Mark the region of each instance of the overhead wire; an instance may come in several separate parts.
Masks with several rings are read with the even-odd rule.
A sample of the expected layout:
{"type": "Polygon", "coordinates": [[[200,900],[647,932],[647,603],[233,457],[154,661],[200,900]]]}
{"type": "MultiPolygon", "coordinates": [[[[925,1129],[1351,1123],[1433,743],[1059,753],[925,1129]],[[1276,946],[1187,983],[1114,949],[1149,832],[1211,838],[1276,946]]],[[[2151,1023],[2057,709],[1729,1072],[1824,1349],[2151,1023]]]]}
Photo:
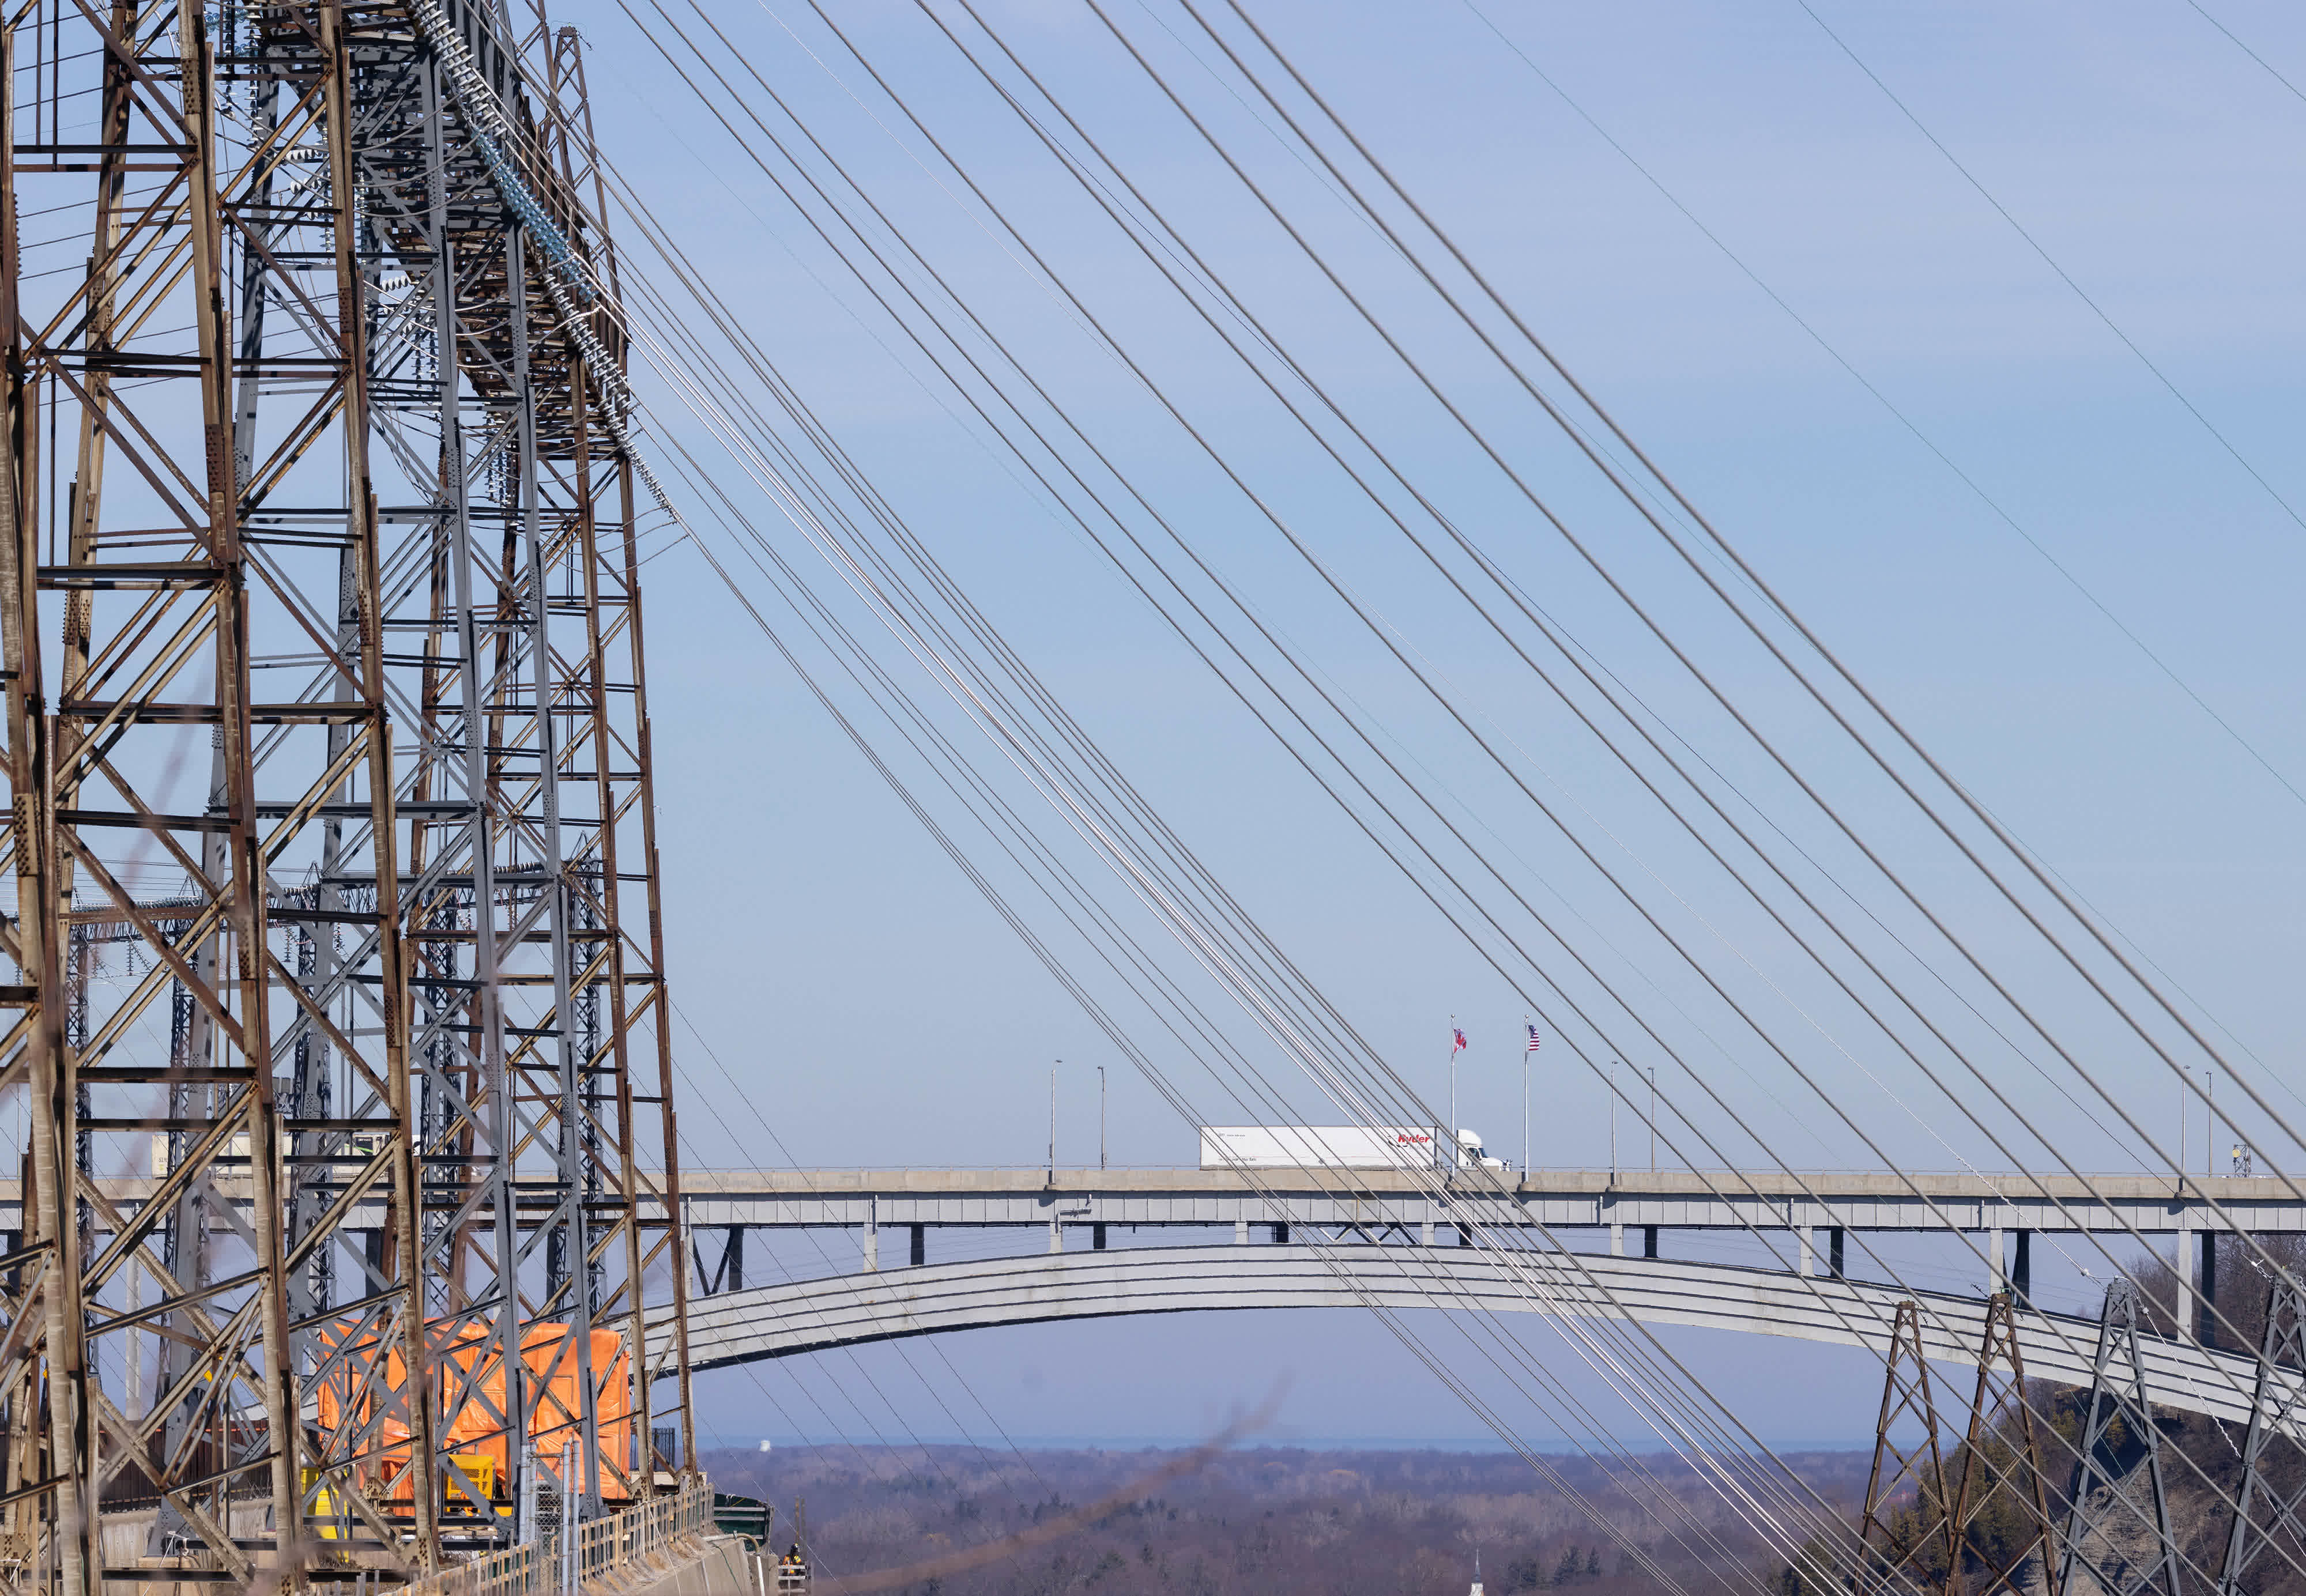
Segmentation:
{"type": "MultiPolygon", "coordinates": [[[[2162,368],[2048,251],[2044,244],[1940,138],[1807,0],[1793,0],[1801,10],[1900,114],[2136,359],[2294,525],[2306,532],[2306,519],[2162,368]]],[[[2198,4],[2192,8],[2208,19],[2198,4]]]]}
{"type": "Polygon", "coordinates": [[[982,19],[979,20],[982,21],[982,19]]]}
{"type": "MultiPolygon", "coordinates": [[[[926,811],[916,809],[917,815],[930,830],[934,838],[939,841],[1004,917],[1012,920],[1012,926],[1059,979],[1072,988],[1084,1008],[1106,1033],[1109,1038],[1127,1055],[1134,1055],[1156,1087],[1164,1087],[1164,1076],[1150,1060],[1139,1054],[1128,1034],[1113,1024],[1098,1004],[1075,986],[1073,977],[1048,954],[1045,945],[1019,920],[998,892],[951,842],[950,839],[927,816],[926,811]]],[[[1445,1364],[1435,1360],[1421,1340],[1400,1327],[1396,1319],[1372,1300],[1371,1305],[1379,1309],[1393,1333],[1439,1378],[1457,1390],[1477,1413],[1489,1413],[1488,1421],[1500,1436],[1517,1449],[1576,1499],[1578,1493],[1539,1455],[1531,1453],[1512,1428],[1504,1424],[1469,1388],[1465,1388],[1445,1364]]],[[[901,781],[871,750],[869,745],[852,734],[852,739],[909,807],[918,806],[901,781]]],[[[1649,1565],[1669,1588],[1679,1588],[1650,1561],[1646,1554],[1613,1530],[1606,1516],[1596,1512],[1592,1515],[1599,1524],[1618,1540],[1627,1553],[1649,1565]]],[[[730,590],[745,606],[781,653],[786,652],[786,646],[731,582],[730,590]]],[[[813,694],[822,692],[796,658],[789,658],[787,662],[803,674],[803,679],[810,685],[813,694]]],[[[845,730],[852,726],[826,698],[820,701],[840,719],[845,730]]],[[[1174,1104],[1183,1114],[1191,1116],[1191,1106],[1178,1099],[1174,1104]]],[[[710,563],[713,563],[709,550],[698,546],[710,563]]]]}
{"type": "Polygon", "coordinates": [[[2294,98],[2306,101],[2306,93],[2287,76],[2271,64],[2261,53],[2247,43],[2196,0],[2186,0],[2188,6],[2262,69],[2294,98]]]}
{"type": "Polygon", "coordinates": [[[2305,793],[2137,631],[2021,522],[1880,386],[1704,220],[1615,135],[1473,0],[1461,0],[1469,13],[1483,24],[1513,55],[1696,231],[1876,402],[2000,522],[2004,525],[2258,765],[2295,799],[2306,804],[2305,793]]]}
{"type": "MultiPolygon", "coordinates": [[[[1790,625],[1806,647],[1849,685],[1897,739],[1917,755],[1931,773],[1967,809],[1981,820],[2000,846],[2048,890],[2053,897],[2101,947],[2105,948],[2132,982],[2136,983],[2156,1004],[2177,1022],[2189,1037],[2221,1064],[2215,1050],[2151,983],[2145,981],[2118,950],[2113,948],[2094,919],[2079,912],[2071,900],[2046,878],[2035,857],[2001,827],[2000,823],[1987,814],[1969,791],[1955,781],[1866,687],[1799,619],[1560,363],[1552,354],[1451,240],[1337,116],[1334,110],[1302,76],[1234,0],[1227,3],[1308,98],[1354,148],[1357,154],[1418,218],[1421,224],[1442,245],[1484,295],[1506,315],[1518,333],[1574,391],[1579,399],[1642,465],[1704,533],[1707,538],[1738,567],[1750,585],[1765,596],[1772,608],[1790,625]]],[[[1841,712],[1792,662],[1751,617],[1714,580],[1661,520],[1648,513],[1631,489],[1598,459],[1593,462],[1631,503],[1642,517],[1722,602],[1745,627],[1778,660],[1815,700],[2024,919],[2122,1020],[2129,1028],[2181,1077],[2181,1082],[2191,1094],[2201,1095],[2201,1088],[2192,1083],[2155,1037],[2107,991],[2104,986],[1913,787],[1911,782],[1889,764],[1869,740],[1859,734],[1841,712]]],[[[2044,1029],[1970,952],[1941,926],[1940,933],[1990,985],[1993,985],[2015,1011],[2026,1018],[2037,1034],[2043,1035],[2085,1081],[2089,1081],[2103,1099],[2122,1115],[2127,1129],[2145,1145],[2159,1147],[2075,1059],[2044,1029]]],[[[1520,367],[1482,330],[1463,306],[1422,263],[1419,272],[1506,369],[1549,414],[1561,420],[1572,437],[1578,436],[1556,406],[1541,394],[1520,367]]],[[[2273,1113],[2246,1080],[2242,1084],[2251,1094],[2253,1103],[2297,1145],[2296,1134],[2278,1114],[2273,1113]]],[[[1873,854],[1830,805],[1811,795],[1838,827],[1863,850],[1873,854]]],[[[1360,202],[1391,236],[1398,237],[1365,200],[1360,202]]],[[[1900,884],[1900,892],[1926,916],[1932,912],[1900,884]]],[[[1885,866],[1875,860],[1883,874],[1897,884],[1900,879],[1885,866]]],[[[1188,13],[1198,15],[1191,0],[1181,0],[1188,13]]],[[[1716,688],[1708,689],[1736,714],[1716,688]]],[[[1339,179],[1351,192],[1356,192],[1340,172],[1339,179]]],[[[1414,252],[1403,244],[1404,253],[1415,260],[1414,252]]],[[[2164,1155],[2174,1171],[2182,1167],[2164,1155]]],[[[1653,633],[1657,624],[1644,618],[1653,633]]],[[[2219,1217],[2231,1223],[2231,1216],[2219,1212],[2219,1217]]],[[[2216,1210],[2215,1197],[2205,1196],[2216,1210]]],[[[1659,634],[1669,648],[1674,645],[1659,634]]],[[[1308,142],[1319,154],[1320,147],[1308,142]]],[[[1268,99],[1280,110],[1277,101],[1268,99]]],[[[1789,774],[1801,779],[1789,768],[1789,774]]],[[[1776,762],[1784,764],[1781,755],[1776,762]]]]}
{"type": "MultiPolygon", "coordinates": [[[[1563,655],[1576,667],[1589,684],[1600,690],[1605,701],[1610,703],[1612,708],[1618,711],[1644,740],[1653,752],[1666,759],[1669,766],[1705,801],[1716,816],[1730,828],[1732,833],[1767,865],[1784,884],[1796,894],[1798,900],[1825,923],[1830,929],[1834,929],[1845,943],[1866,962],[1869,972],[1888,984],[1881,970],[1853,943],[1849,943],[1846,934],[1840,933],[1830,917],[1823,916],[1799,886],[1785,875],[1783,869],[1754,844],[1752,840],[1721,807],[1704,789],[1691,780],[1687,772],[1682,769],[1670,754],[1658,745],[1656,740],[1640,722],[1627,713],[1622,704],[1616,703],[1610,692],[1594,676],[1593,671],[1584,662],[1581,651],[1576,650],[1555,633],[1552,623],[1540,615],[1523,595],[1509,590],[1508,596],[1513,598],[1527,618],[1533,621],[1563,655]]],[[[1590,715],[1570,697],[1542,667],[1531,658],[1516,641],[1499,625],[1494,616],[1468,593],[1465,593],[1462,585],[1451,579],[1453,584],[1484,619],[1524,662],[1534,671],[1560,702],[1567,708],[1613,752],[1628,771],[1655,797],[1689,829],[1694,839],[1744,886],[1749,896],[1754,897],[1757,904],[1808,952],[1814,960],[1818,958],[1814,950],[1809,950],[1798,931],[1785,922],[1774,907],[1753,890],[1735,866],[1721,857],[1718,849],[1689,823],[1686,815],[1682,815],[1661,793],[1658,793],[1653,781],[1638,766],[1630,760],[1608,734],[1593,722],[1590,715]]],[[[1422,508],[1448,531],[1461,546],[1474,553],[1478,561],[1484,566],[1494,578],[1498,576],[1494,564],[1473,550],[1459,531],[1408,482],[1377,447],[1337,408],[1333,400],[1293,362],[1288,362],[1290,369],[1304,381],[1317,398],[1350,428],[1354,431],[1356,439],[1371,450],[1382,467],[1414,496],[1422,508]]],[[[1890,1039],[1912,1057],[1911,1048],[1897,1037],[1895,1031],[1885,1026],[1878,1015],[1874,1014],[1869,1004],[1853,990],[1848,987],[1848,984],[1822,960],[1818,960],[1821,967],[1826,969],[1849,996],[1859,1005],[1876,1027],[1883,1029],[1890,1039]]],[[[1158,211],[1151,207],[1150,202],[1132,188],[1132,193],[1157,219],[1160,219],[1158,211]]],[[[1422,541],[1396,517],[1392,517],[1399,529],[1422,548],[1422,541]]],[[[1060,104],[1055,108],[1077,132],[1083,132],[1060,104]]],[[[1030,73],[1027,71],[1029,81],[1033,81],[1045,98],[1048,98],[1046,89],[1036,80],[1030,80],[1030,73]]],[[[998,33],[987,28],[986,31],[997,46],[1002,44],[998,33]]],[[[1252,318],[1251,326],[1270,343],[1270,335],[1264,335],[1264,329],[1257,326],[1252,318]]],[[[1119,174],[1116,167],[1116,174],[1125,184],[1128,181],[1125,174],[1119,174]]],[[[1934,1033],[1941,1042],[1947,1040],[1933,1028],[1934,1033]]],[[[972,15],[981,27],[985,27],[984,19],[972,15]]],[[[1208,274],[1209,269],[1196,259],[1196,263],[1203,266],[1204,275],[1208,274]]],[[[1005,45],[1002,45],[1013,62],[1015,58],[1012,52],[1007,52],[1005,45]]],[[[1099,151],[1100,158],[1106,158],[1108,166],[1113,163],[1099,151]]],[[[1236,314],[1248,315],[1244,308],[1236,314]]],[[[1927,1023],[1926,1016],[1920,1016],[1917,1011],[1917,1018],[1921,1018],[1927,1023]]],[[[1499,585],[1505,588],[1506,585],[1501,579],[1499,585]]],[[[1184,246],[1190,253],[1191,247],[1188,244],[1184,246]]],[[[1427,556],[1430,560],[1432,557],[1429,550],[1427,556]]],[[[1918,1058],[1915,1058],[1914,1063],[1920,1064],[1918,1058]]],[[[1748,959],[1744,961],[1750,965],[1752,961],[1748,959]]],[[[1207,130],[1202,128],[1203,134],[1207,136],[1207,130]]],[[[1285,352],[1282,358],[1288,360],[1285,352]]],[[[2006,1153],[2010,1149],[2000,1148],[2006,1153]]],[[[1174,102],[1174,98],[1173,90],[1171,96],[1174,102]]],[[[1091,148],[1096,149],[1092,140],[1091,148]]],[[[1278,346],[1271,346],[1277,350],[1278,346]]],[[[1684,907],[1688,907],[1684,900],[1684,907]]],[[[1656,872],[1651,871],[1653,877],[1656,872]]],[[[1826,877],[1831,882],[1832,876],[1826,877]]]]}

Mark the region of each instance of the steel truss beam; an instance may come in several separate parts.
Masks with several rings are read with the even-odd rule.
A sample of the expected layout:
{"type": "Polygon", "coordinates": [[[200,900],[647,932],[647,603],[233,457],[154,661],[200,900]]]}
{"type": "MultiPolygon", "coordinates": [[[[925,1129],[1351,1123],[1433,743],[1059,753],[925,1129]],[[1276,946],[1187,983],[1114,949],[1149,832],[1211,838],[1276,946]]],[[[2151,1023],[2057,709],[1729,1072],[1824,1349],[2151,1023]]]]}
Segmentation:
{"type": "Polygon", "coordinates": [[[1940,1443],[1940,1422],[1929,1376],[1918,1304],[1909,1301],[1898,1302],[1885,1366],[1883,1394],[1877,1419],[1875,1448],[1859,1525],[1861,1588],[1869,1594],[1928,1590],[1956,1565],[1956,1544],[1948,1511],[1950,1499],[1940,1443]],[[1921,1437],[1910,1442],[1897,1438],[1897,1430],[1918,1423],[1921,1437]]]}
{"type": "Polygon", "coordinates": [[[2131,1282],[2119,1279],[2106,1289],[2055,1589],[2068,1596],[2090,1596],[2072,1583],[2077,1568],[2084,1569],[2102,1596],[2139,1596],[2158,1587],[2162,1596],[2180,1596],[2180,1554],[2171,1526],[2157,1424],[2154,1417],[2140,1351],[2137,1292],[2131,1282]],[[2115,1537],[2141,1529],[2153,1539],[2153,1551],[2141,1560],[2121,1557],[2115,1537]],[[2142,1506],[2123,1482],[2143,1468],[2151,1501],[2142,1506]],[[2119,1469],[2114,1454],[2135,1447],[2143,1454],[2130,1470],[2119,1469]]]}
{"type": "Polygon", "coordinates": [[[2276,1280],[2269,1290],[2233,1515],[2218,1578],[2218,1596],[2245,1596],[2249,1570],[2260,1553],[2277,1538],[2287,1538],[2294,1555],[2306,1546],[2306,1478],[2286,1489],[2277,1487],[2268,1471],[2269,1451],[2279,1444],[2296,1456],[2295,1428],[2306,1416],[2306,1291],[2286,1276],[2276,1280]]]}
{"type": "Polygon", "coordinates": [[[1875,1455],[1859,1527],[1860,1585],[1867,1592],[1942,1592],[1955,1596],[1974,1589],[1983,1596],[2024,1596],[2020,1576],[2028,1561],[2037,1559],[2046,1573],[2055,1565],[2055,1544],[2030,1410],[2025,1400],[2025,1370],[2011,1298],[2005,1292],[1988,1298],[1977,1358],[1977,1384],[1951,1489],[1940,1441],[1940,1421],[1929,1377],[1919,1303],[1899,1302],[1887,1355],[1875,1455]],[[2000,1549],[1986,1543],[1983,1522],[1998,1509],[2013,1509],[2020,1529],[2000,1549]],[[1901,1441],[1895,1432],[1919,1425],[1919,1438],[1901,1441]],[[2014,1428],[2014,1439],[1997,1432],[2014,1428]],[[1972,1584],[1972,1564],[1981,1577],[1972,1584]]]}
{"type": "Polygon", "coordinates": [[[642,1281],[675,1241],[678,1205],[636,542],[635,465],[584,352],[622,362],[576,45],[541,19],[516,54],[509,15],[436,3],[444,34],[401,4],[323,0],[209,11],[192,0],[30,0],[0,28],[1,637],[13,903],[0,933],[0,1087],[27,1102],[23,1240],[0,1263],[5,1533],[45,1589],[95,1596],[107,1500],[158,1496],[152,1550],[239,1580],[306,1574],[363,1547],[414,1568],[504,1531],[449,1455],[505,1446],[512,1498],[574,1438],[587,1505],[650,1489],[653,1423],[688,1413],[652,1414],[642,1370],[642,1281]],[[150,1167],[149,1197],[115,1203],[96,1178],[150,1167]]]}
{"type": "MultiPolygon", "coordinates": [[[[1947,1596],[1963,1596],[1966,1590],[1985,1596],[2027,1596],[2020,1578],[2026,1563],[2037,1558],[2045,1572],[2060,1565],[2030,1404],[2027,1400],[2024,1363],[2011,1294],[2000,1292],[1990,1297],[1977,1361],[1977,1375],[1950,1521],[1953,1541],[1967,1556],[1956,1559],[1947,1576],[1947,1596]],[[2000,1550],[1980,1544],[1971,1532],[1997,1506],[2012,1514],[2020,1526],[2000,1550]],[[1976,1560],[1982,1577],[1973,1585],[1965,1563],[1976,1560]],[[1998,1432],[2004,1423],[2015,1430],[2014,1438],[1998,1432]]],[[[2048,1596],[2062,1596],[2063,1586],[2052,1585],[2048,1596]]]]}

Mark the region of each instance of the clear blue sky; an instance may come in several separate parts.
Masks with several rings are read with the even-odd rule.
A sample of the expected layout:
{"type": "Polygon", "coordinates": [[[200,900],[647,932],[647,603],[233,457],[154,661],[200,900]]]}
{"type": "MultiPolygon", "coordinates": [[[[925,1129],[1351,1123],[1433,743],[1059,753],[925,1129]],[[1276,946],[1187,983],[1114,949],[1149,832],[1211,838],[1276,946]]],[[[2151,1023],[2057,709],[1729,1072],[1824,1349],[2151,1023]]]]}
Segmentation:
{"type": "MultiPolygon", "coordinates": [[[[1628,163],[1629,153],[2292,782],[2306,786],[2297,706],[2303,505],[2300,179],[2306,175],[2306,103],[2182,0],[2131,4],[1598,7],[1484,0],[1483,10],[1560,93],[1463,4],[1260,4],[1251,9],[1644,446],[1971,787],[2262,1060],[2291,1067],[2302,805],[2171,682],[1628,163]],[[1830,25],[2270,485],[2262,487],[1828,36],[1830,25]]],[[[1111,1158],[1117,1164],[1186,1163],[1191,1131],[1112,1055],[1103,1040],[907,817],[688,550],[649,566],[653,703],[674,991],[719,1063],[685,1030],[688,1156],[709,1165],[1027,1165],[1045,1139],[1049,1061],[1060,1072],[1060,1161],[1094,1162],[1093,1064],[1111,1071],[1111,1158]]],[[[602,141],[756,336],[1018,647],[1363,1032],[1438,1096],[1449,1014],[1475,1046],[1463,1064],[1464,1121],[1518,1157],[1520,1003],[1398,884],[1109,568],[998,466],[918,380],[885,326],[610,0],[568,9],[590,45],[602,141]]],[[[1506,845],[1546,862],[1423,707],[1309,593],[1140,395],[850,93],[867,87],[803,6],[724,0],[710,8],[987,318],[1030,347],[1078,414],[1506,845]]],[[[1529,688],[1463,619],[1404,575],[1396,553],[1317,470],[908,4],[827,5],[1052,252],[1468,697],[1537,743],[1567,788],[1607,812],[1612,789],[1575,742],[1522,718],[1529,688]]],[[[1372,1325],[1349,1316],[1166,1320],[959,1337],[947,1350],[1014,1434],[1189,1438],[1234,1403],[1290,1379],[1288,1432],[1314,1438],[1474,1437],[1473,1423],[1372,1325]]],[[[1468,471],[1401,371],[1311,288],[1286,241],[1264,225],[1082,9],[1021,3],[985,13],[1454,508],[1500,546],[1519,550],[1516,508],[1468,471]]],[[[1789,1441],[1865,1433],[1878,1371],[1801,1349],[1808,1395],[1789,1413],[1781,1349],[1686,1339],[1764,1434],[1789,1441]]],[[[704,1387],[731,1438],[830,1430],[794,1384],[858,1387],[835,1367],[713,1377],[704,1387]]],[[[1379,252],[1212,81],[1171,55],[1188,91],[1302,203],[1328,248],[1379,272],[1379,252]]],[[[1534,1160],[1600,1163],[1604,1097],[1569,1069],[1546,1080],[1534,1160]]],[[[2294,9],[2218,0],[2208,12],[2293,82],[2306,83],[2306,29],[2294,9]]],[[[1400,325],[1477,395],[1503,405],[1493,377],[1407,294],[1400,325]]],[[[1604,653],[1619,626],[1533,551],[1522,569],[1604,653]]],[[[922,1435],[954,1424],[896,1357],[874,1353],[875,1384],[922,1435]]],[[[1864,1159],[1797,1107],[1771,1121],[1790,1161],[1815,1165],[1864,1159]]],[[[1115,8],[1152,47],[1183,30],[1169,4],[1115,8]]],[[[2176,1094],[2141,1071],[2122,1079],[2165,1122],[2176,1094]]],[[[910,1357],[980,1434],[943,1362],[910,1357]]],[[[1917,1166],[1954,1156],[1916,1131],[1895,1143],[1917,1166]]],[[[1640,832],[1627,847],[1672,870],[1672,844],[1640,832]]]]}

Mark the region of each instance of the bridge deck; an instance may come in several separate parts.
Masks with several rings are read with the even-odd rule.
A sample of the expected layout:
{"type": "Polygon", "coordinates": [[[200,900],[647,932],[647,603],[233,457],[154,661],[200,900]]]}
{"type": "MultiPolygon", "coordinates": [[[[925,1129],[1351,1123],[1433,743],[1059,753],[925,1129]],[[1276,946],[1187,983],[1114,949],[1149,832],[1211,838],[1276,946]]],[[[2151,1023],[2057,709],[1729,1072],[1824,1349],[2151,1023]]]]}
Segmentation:
{"type": "MultiPolygon", "coordinates": [[[[1026,1168],[686,1171],[683,1181],[688,1223],[700,1228],[944,1226],[1315,1226],[1416,1235],[1466,1221],[1496,1226],[2058,1233],[2306,1232],[2306,1205],[2276,1177],[2099,1176],[1947,1174],[1624,1171],[1464,1172],[1448,1195],[1429,1193],[1426,1177],[1394,1170],[1277,1169],[1255,1172],[1198,1168],[1062,1169],[1026,1168]]],[[[94,1182],[116,1208],[133,1212],[158,1182],[145,1177],[109,1177],[94,1182]]],[[[0,1181],[0,1233],[21,1230],[17,1182],[0,1181]]],[[[224,1177],[215,1186],[227,1203],[244,1204],[246,1182],[224,1177]]],[[[381,1210],[356,1204],[353,1224],[381,1223],[381,1210]]]]}
{"type": "Polygon", "coordinates": [[[1449,1196],[1430,1195],[1425,1178],[1401,1170],[1263,1169],[1251,1175],[1228,1169],[1047,1169],[1033,1168],[919,1170],[710,1170],[684,1174],[688,1223],[703,1227],[1295,1225],[1418,1230],[1473,1220],[1485,1225],[1739,1229],[1835,1228],[1883,1231],[2181,1232],[2239,1228],[2257,1232],[2306,1231],[2306,1206],[2275,1177],[2037,1176],[1952,1174],[1539,1171],[1527,1175],[1465,1173],[1449,1196]]]}

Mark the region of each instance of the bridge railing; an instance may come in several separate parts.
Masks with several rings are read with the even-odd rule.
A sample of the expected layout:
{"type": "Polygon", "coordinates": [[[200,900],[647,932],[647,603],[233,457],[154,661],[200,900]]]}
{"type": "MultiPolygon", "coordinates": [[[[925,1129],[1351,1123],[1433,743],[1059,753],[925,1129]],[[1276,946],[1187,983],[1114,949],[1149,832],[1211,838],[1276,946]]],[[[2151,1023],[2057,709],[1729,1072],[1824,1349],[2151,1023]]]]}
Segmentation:
{"type": "Polygon", "coordinates": [[[650,1575],[665,1573],[696,1549],[713,1527],[713,1493],[708,1479],[692,1472],[674,1492],[577,1526],[573,1552],[558,1533],[440,1570],[402,1587],[406,1596],[572,1596],[575,1592],[628,1587],[650,1575]]]}

